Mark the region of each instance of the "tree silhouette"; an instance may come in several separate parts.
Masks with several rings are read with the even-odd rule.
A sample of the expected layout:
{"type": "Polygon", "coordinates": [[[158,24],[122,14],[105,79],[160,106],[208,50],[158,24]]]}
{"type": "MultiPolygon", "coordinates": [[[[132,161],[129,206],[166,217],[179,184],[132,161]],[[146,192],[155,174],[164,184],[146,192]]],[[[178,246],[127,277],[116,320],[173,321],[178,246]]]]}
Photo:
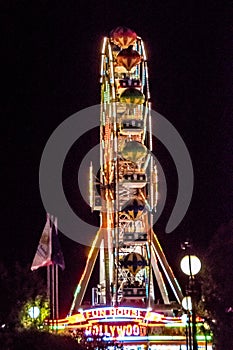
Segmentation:
{"type": "Polygon", "coordinates": [[[53,334],[48,332],[40,332],[37,330],[26,330],[19,332],[10,332],[0,333],[0,350],[44,350],[48,350],[52,349],[55,350],[84,350],[84,348],[80,346],[76,340],[69,336],[53,334]]]}
{"type": "Polygon", "coordinates": [[[5,324],[9,328],[14,328],[20,326],[20,320],[21,312],[25,304],[29,301],[33,301],[40,295],[42,299],[46,297],[46,288],[45,284],[43,280],[37,272],[31,272],[30,267],[23,267],[17,262],[13,267],[9,268],[0,263],[0,325],[5,324]]]}
{"type": "Polygon", "coordinates": [[[213,331],[217,349],[233,349],[233,219],[228,224],[224,224],[220,226],[213,238],[205,255],[202,273],[202,292],[203,296],[199,306],[200,306],[203,315],[208,321],[213,331]]]}

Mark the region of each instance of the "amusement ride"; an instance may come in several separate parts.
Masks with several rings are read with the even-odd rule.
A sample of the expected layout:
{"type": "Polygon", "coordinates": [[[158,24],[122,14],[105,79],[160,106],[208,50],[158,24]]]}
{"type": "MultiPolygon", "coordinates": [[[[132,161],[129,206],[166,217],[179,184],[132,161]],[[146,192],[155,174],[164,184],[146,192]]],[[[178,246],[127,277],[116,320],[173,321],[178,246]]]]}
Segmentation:
{"type": "Polygon", "coordinates": [[[143,41],[134,31],[124,27],[118,27],[110,33],[109,37],[104,37],[101,54],[100,82],[101,86],[100,127],[100,170],[96,176],[92,163],[89,170],[89,194],[91,211],[100,211],[100,227],[91,246],[84,270],[76,288],[72,304],[67,317],[57,323],[61,326],[75,332],[82,331],[90,337],[101,336],[114,342],[115,347],[120,344],[129,349],[142,349],[149,345],[153,349],[186,349],[185,327],[179,313],[183,296],[180,286],[167,260],[153,228],[158,199],[158,177],[156,160],[153,154],[151,108],[147,57],[143,41]],[[85,305],[85,294],[98,258],[99,258],[99,283],[92,290],[92,303],[85,305]]]}

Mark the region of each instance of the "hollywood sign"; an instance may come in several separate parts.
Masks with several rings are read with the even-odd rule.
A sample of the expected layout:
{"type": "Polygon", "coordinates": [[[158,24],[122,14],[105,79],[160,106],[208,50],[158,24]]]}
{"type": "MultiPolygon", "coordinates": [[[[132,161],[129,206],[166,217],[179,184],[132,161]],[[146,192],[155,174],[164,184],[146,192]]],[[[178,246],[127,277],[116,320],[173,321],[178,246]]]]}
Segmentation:
{"type": "Polygon", "coordinates": [[[86,330],[88,334],[95,335],[109,335],[114,338],[120,337],[131,336],[145,336],[147,332],[147,330],[145,326],[134,324],[115,325],[111,325],[105,324],[106,325],[101,325],[97,324],[99,325],[94,325],[86,328],[86,330]]]}

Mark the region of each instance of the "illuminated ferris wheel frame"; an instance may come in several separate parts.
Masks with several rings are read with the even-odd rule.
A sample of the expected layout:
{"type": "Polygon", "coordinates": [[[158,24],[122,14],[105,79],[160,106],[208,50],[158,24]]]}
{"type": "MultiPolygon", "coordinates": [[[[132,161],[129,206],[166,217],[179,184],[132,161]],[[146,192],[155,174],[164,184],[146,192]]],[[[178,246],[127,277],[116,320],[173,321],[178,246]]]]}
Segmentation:
{"type": "Polygon", "coordinates": [[[152,138],[151,109],[147,60],[143,40],[138,36],[132,46],[132,50],[139,53],[141,61],[128,71],[123,67],[118,65],[117,58],[122,50],[113,42],[112,38],[104,37],[101,55],[101,68],[100,72],[101,94],[100,133],[100,176],[97,180],[91,163],[90,169],[90,202],[91,210],[100,210],[100,227],[92,244],[84,271],[76,289],[73,302],[69,314],[81,307],[88,283],[98,256],[100,256],[100,279],[96,291],[95,305],[118,306],[123,306],[125,301],[131,300],[136,306],[149,307],[154,307],[154,282],[157,282],[164,304],[170,304],[167,288],[163,276],[167,279],[175,297],[180,304],[183,296],[179,285],[168,263],[156,236],[153,230],[153,211],[156,207],[158,197],[157,182],[157,170],[152,154],[152,138]],[[125,145],[139,145],[141,149],[146,148],[147,152],[144,158],[131,162],[122,156],[125,145]],[[132,103],[132,97],[121,98],[132,86],[125,87],[121,85],[122,81],[130,84],[134,83],[138,84],[135,89],[139,103],[132,103]],[[137,289],[136,296],[130,299],[130,288],[126,289],[127,278],[135,283],[133,290],[137,289]],[[138,209],[127,210],[127,204],[130,200],[136,202],[138,209]],[[142,265],[143,258],[146,262],[141,270],[137,265],[142,265]],[[145,203],[143,210],[139,211],[141,202],[145,203]],[[132,217],[132,213],[137,212],[138,217],[132,217]],[[141,289],[135,287],[138,283],[142,285],[141,289]],[[129,129],[125,127],[130,124],[129,129]]]}

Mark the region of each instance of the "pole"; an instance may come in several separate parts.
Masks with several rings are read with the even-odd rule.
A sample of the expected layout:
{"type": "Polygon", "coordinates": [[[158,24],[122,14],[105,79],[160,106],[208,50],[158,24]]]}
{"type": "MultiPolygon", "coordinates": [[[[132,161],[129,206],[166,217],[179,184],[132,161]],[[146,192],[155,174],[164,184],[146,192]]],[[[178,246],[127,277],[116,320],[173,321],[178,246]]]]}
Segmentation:
{"type": "Polygon", "coordinates": [[[185,330],[186,344],[186,350],[189,350],[189,344],[188,341],[189,343],[188,329],[187,323],[186,321],[185,330]]]}
{"type": "Polygon", "coordinates": [[[56,333],[57,331],[58,322],[59,314],[59,290],[58,285],[59,287],[59,282],[58,277],[59,279],[58,270],[58,266],[56,263],[55,268],[55,309],[56,325],[56,333]]]}
{"type": "Polygon", "coordinates": [[[196,337],[197,332],[196,323],[196,312],[195,307],[193,304],[192,315],[192,323],[193,339],[193,350],[198,350],[197,338],[196,337]]]}
{"type": "Polygon", "coordinates": [[[51,294],[51,270],[50,266],[47,266],[47,294],[49,309],[49,316],[51,320],[52,315],[51,294]]]}
{"type": "MultiPolygon", "coordinates": [[[[192,306],[192,318],[191,316],[192,322],[192,333],[190,329],[189,332],[189,336],[191,340],[192,337],[192,349],[190,343],[190,349],[194,350],[198,350],[197,334],[196,315],[196,309],[195,305],[197,294],[197,292],[195,282],[195,275],[200,271],[201,265],[200,261],[199,260],[196,256],[191,256],[190,252],[188,252],[188,254],[189,272],[187,272],[185,268],[183,270],[181,266],[181,268],[185,274],[189,275],[189,280],[188,289],[186,290],[187,296],[188,294],[191,298],[192,306]],[[194,264],[192,267],[192,258],[195,258],[195,261],[199,261],[197,268],[194,268],[194,264]]],[[[182,249],[185,249],[190,248],[190,244],[187,240],[182,247],[182,249]]],[[[187,260],[187,256],[183,258],[187,260]]],[[[189,317],[189,325],[190,323],[190,315],[189,317]]]]}
{"type": "Polygon", "coordinates": [[[52,291],[51,295],[52,294],[51,302],[52,316],[52,326],[54,326],[55,312],[55,272],[54,265],[52,265],[52,285],[51,287],[52,291]]]}
{"type": "Polygon", "coordinates": [[[192,350],[192,341],[191,326],[190,311],[188,311],[188,338],[189,346],[189,350],[192,350]]]}
{"type": "Polygon", "coordinates": [[[51,278],[50,273],[50,266],[47,266],[47,297],[50,305],[51,286],[50,281],[51,278]]]}
{"type": "Polygon", "coordinates": [[[188,258],[189,256],[189,277],[190,275],[189,285],[191,288],[191,292],[192,310],[192,340],[193,350],[198,350],[196,335],[196,315],[194,301],[194,289],[193,291],[194,283],[194,277],[192,271],[191,256],[189,251],[188,258]]]}
{"type": "Polygon", "coordinates": [[[55,307],[56,305],[55,309],[56,313],[55,311],[56,320],[58,320],[59,316],[59,287],[58,289],[59,283],[58,266],[59,265],[55,265],[55,280],[56,284],[54,285],[56,285],[55,294],[56,300],[55,307]]]}

